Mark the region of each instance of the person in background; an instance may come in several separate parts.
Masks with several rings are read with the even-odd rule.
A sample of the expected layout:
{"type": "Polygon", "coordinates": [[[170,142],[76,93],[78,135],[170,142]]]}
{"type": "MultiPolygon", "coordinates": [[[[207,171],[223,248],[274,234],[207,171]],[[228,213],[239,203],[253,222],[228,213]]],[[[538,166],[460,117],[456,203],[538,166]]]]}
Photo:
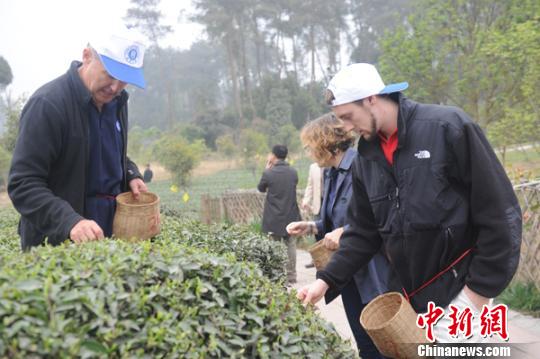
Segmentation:
{"type": "Polygon", "coordinates": [[[300,214],[297,202],[296,191],[296,187],[298,183],[298,178],[297,171],[288,164],[285,160],[288,153],[287,147],[283,145],[275,145],[268,156],[266,166],[257,188],[261,192],[267,192],[264,206],[262,224],[262,231],[269,234],[275,240],[284,243],[287,247],[288,260],[287,269],[288,283],[292,284],[296,282],[296,240],[288,235],[286,228],[287,224],[291,222],[300,220],[300,214]]]}
{"type": "Polygon", "coordinates": [[[325,98],[336,116],[344,121],[346,130],[355,130],[361,137],[358,146],[358,154],[353,164],[353,190],[346,221],[349,225],[341,237],[339,248],[325,268],[317,273],[317,280],[299,291],[297,297],[306,304],[317,302],[329,288],[343,288],[360,268],[383,248],[400,281],[404,295],[418,314],[427,312],[429,301],[444,309],[444,313],[451,313],[450,304],[461,312],[468,308],[473,314],[473,338],[452,337],[448,329],[450,317],[445,315],[434,328],[434,337],[438,342],[484,341],[480,335],[480,311],[510,283],[519,263],[522,226],[521,208],[506,173],[480,127],[463,111],[456,107],[418,103],[404,97],[401,92],[409,86],[406,82],[385,86],[375,66],[365,63],[356,63],[343,68],[331,79],[325,98]]]}
{"type": "MultiPolygon", "coordinates": [[[[323,176],[323,169],[315,162],[309,165],[309,169],[307,183],[304,193],[302,204],[302,209],[312,216],[314,220],[318,220],[320,216],[319,217],[322,200],[323,176]]],[[[306,268],[310,268],[314,267],[313,261],[305,265],[306,268]]]]}
{"type": "Polygon", "coordinates": [[[307,183],[304,193],[302,204],[302,208],[310,214],[313,215],[316,221],[319,217],[322,200],[323,169],[315,162],[309,165],[309,169],[307,183]]]}
{"type": "MultiPolygon", "coordinates": [[[[352,195],[352,163],[357,154],[356,150],[351,148],[355,138],[345,127],[344,123],[332,114],[327,114],[306,124],[301,131],[301,139],[304,147],[320,167],[329,167],[324,172],[324,192],[320,220],[293,222],[287,226],[287,232],[292,236],[315,234],[318,240],[323,240],[325,246],[332,251],[340,247],[340,239],[344,229],[348,227],[346,220],[346,211],[352,195]]],[[[383,358],[369,336],[360,324],[359,319],[361,312],[367,303],[377,296],[388,291],[387,283],[391,272],[388,261],[382,253],[377,253],[367,265],[356,272],[351,280],[339,291],[335,290],[327,292],[325,299],[328,304],[341,293],[344,307],[351,330],[362,358],[383,358]]]]}
{"type": "Polygon", "coordinates": [[[82,52],[82,62],[73,61],[65,74],[39,88],[29,99],[23,109],[20,120],[20,128],[13,155],[9,177],[8,192],[14,206],[21,215],[19,230],[23,250],[46,243],[57,245],[69,238],[74,242],[79,243],[111,236],[113,219],[116,207],[115,195],[130,190],[136,198],[147,189],[136,166],[127,156],[128,111],[128,94],[125,89],[128,83],[144,89],[143,62],[145,47],[139,34],[120,25],[103,37],[92,39],[82,52]]]}
{"type": "Polygon", "coordinates": [[[149,162],[146,166],[146,168],[143,174],[143,181],[146,183],[150,183],[152,180],[153,176],[153,172],[150,167],[150,163],[149,162]]]}

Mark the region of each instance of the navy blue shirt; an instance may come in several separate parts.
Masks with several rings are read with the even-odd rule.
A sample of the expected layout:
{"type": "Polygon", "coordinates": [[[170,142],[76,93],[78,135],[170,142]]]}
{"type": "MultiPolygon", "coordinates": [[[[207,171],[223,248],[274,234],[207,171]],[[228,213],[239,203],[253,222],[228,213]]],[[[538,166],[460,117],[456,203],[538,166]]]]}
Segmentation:
{"type": "Polygon", "coordinates": [[[117,115],[117,99],[103,105],[100,113],[94,105],[91,106],[89,121],[89,159],[85,209],[85,218],[95,220],[103,230],[105,236],[110,237],[112,233],[112,225],[116,204],[114,196],[120,193],[123,176],[122,157],[123,141],[121,124],[117,115]]]}

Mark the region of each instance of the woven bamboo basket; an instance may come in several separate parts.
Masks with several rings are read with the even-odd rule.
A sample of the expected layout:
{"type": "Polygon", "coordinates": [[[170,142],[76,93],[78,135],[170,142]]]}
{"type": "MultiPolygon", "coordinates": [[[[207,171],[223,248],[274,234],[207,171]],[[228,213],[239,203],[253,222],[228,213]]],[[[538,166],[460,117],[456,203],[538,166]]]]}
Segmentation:
{"type": "Polygon", "coordinates": [[[373,341],[376,346],[383,355],[392,358],[418,358],[417,344],[424,343],[428,343],[424,329],[419,328],[416,324],[417,315],[407,300],[399,292],[390,292],[378,296],[367,305],[362,312],[360,318],[360,322],[373,341]]]}
{"type": "Polygon", "coordinates": [[[113,235],[117,238],[142,240],[151,238],[160,233],[160,202],[159,197],[155,194],[147,192],[141,192],[137,201],[130,192],[125,192],[120,194],[116,198],[117,206],[113,223],[113,235]]]}
{"type": "Polygon", "coordinates": [[[334,251],[328,249],[323,245],[323,241],[321,240],[310,247],[308,250],[312,257],[314,265],[317,270],[322,270],[328,263],[334,251]]]}

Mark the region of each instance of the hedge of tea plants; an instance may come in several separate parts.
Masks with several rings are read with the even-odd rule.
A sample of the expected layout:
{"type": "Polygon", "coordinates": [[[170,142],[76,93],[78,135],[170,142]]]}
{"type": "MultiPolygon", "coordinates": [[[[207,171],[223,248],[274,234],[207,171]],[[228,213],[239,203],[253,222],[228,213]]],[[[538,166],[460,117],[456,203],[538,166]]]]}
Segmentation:
{"type": "Polygon", "coordinates": [[[240,261],[251,261],[258,265],[264,275],[276,282],[282,283],[286,278],[286,271],[287,255],[285,246],[251,230],[246,226],[226,224],[204,225],[198,222],[186,222],[173,217],[165,216],[163,220],[162,232],[156,240],[169,239],[191,246],[205,249],[213,253],[219,254],[232,253],[240,261]]]}
{"type": "MultiPolygon", "coordinates": [[[[118,358],[148,357],[159,358],[259,357],[263,358],[288,357],[333,358],[354,357],[350,344],[342,341],[333,328],[310,310],[305,308],[278,283],[264,275],[259,263],[238,261],[238,255],[221,250],[221,255],[212,252],[210,246],[196,245],[198,236],[185,233],[175,236],[165,220],[164,235],[152,242],[131,243],[115,240],[107,240],[79,245],[68,244],[57,247],[41,247],[22,254],[17,244],[12,246],[6,244],[15,239],[13,229],[4,227],[0,230],[7,233],[0,248],[0,357],[37,358],[99,357],[118,358]]],[[[196,227],[211,234],[220,227],[206,228],[196,227]]]]}

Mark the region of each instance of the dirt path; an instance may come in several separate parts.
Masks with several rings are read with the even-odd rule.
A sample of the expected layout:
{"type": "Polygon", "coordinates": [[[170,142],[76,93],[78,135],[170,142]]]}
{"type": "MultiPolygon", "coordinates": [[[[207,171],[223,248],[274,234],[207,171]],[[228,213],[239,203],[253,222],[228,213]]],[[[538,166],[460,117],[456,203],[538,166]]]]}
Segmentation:
{"type": "MultiPolygon", "coordinates": [[[[208,160],[203,160],[193,171],[193,177],[207,176],[223,170],[230,169],[234,169],[238,167],[237,161],[231,159],[227,160],[221,159],[210,159],[208,160]]],[[[163,166],[156,162],[151,163],[151,168],[154,174],[153,181],[157,181],[170,179],[170,174],[163,166]]],[[[139,169],[142,173],[147,166],[144,164],[138,164],[139,169]]]]}

